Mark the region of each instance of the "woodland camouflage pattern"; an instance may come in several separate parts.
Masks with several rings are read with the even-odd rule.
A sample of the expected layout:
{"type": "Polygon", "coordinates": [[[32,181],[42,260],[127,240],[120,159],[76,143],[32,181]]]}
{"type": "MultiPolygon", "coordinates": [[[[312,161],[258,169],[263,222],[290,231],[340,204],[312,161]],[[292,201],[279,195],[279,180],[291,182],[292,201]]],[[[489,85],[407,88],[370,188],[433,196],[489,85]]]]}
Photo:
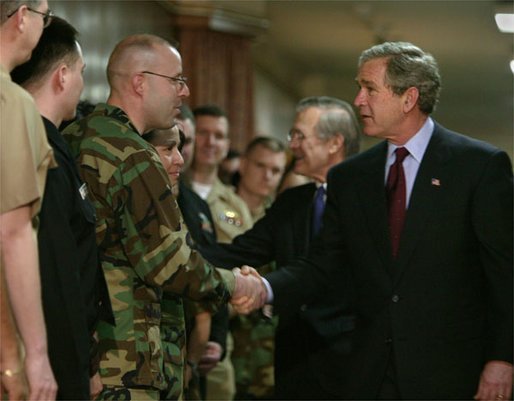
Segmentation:
{"type": "MultiPolygon", "coordinates": [[[[242,315],[236,315],[230,321],[230,328],[234,341],[234,348],[231,358],[235,373],[236,389],[236,399],[273,399],[274,393],[274,366],[275,334],[278,323],[279,316],[265,317],[261,311],[255,311],[246,316],[242,315]]],[[[263,275],[276,269],[276,264],[272,263],[259,267],[258,272],[263,275]]]]}
{"type": "Polygon", "coordinates": [[[176,400],[183,399],[184,380],[186,353],[186,344],[185,313],[184,302],[180,297],[169,294],[165,294],[161,304],[162,311],[161,326],[161,336],[163,351],[164,372],[166,383],[166,388],[161,394],[161,400],[176,400]]]}
{"type": "MultiPolygon", "coordinates": [[[[171,192],[169,182],[155,149],[142,138],[121,109],[100,103],[93,113],[68,127],[64,133],[79,164],[82,179],[87,183],[97,214],[97,240],[102,265],[108,286],[116,323],[115,327],[102,323],[98,326],[100,357],[100,372],[104,385],[132,388],[150,387],[161,391],[167,389],[163,368],[163,353],[160,328],[161,320],[161,303],[163,291],[201,301],[204,307],[213,310],[228,299],[235,285],[232,272],[213,269],[201,256],[187,245],[191,241],[177,204],[171,192]]],[[[183,316],[176,326],[177,332],[184,331],[183,316]]]]}

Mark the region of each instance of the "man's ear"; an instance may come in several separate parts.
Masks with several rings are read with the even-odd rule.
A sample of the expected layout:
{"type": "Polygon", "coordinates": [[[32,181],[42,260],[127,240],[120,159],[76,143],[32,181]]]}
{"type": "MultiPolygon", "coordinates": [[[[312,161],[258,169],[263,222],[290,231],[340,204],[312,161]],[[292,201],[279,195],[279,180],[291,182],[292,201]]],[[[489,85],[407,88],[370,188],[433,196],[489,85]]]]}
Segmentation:
{"type": "Polygon", "coordinates": [[[15,19],[15,23],[17,28],[20,32],[24,32],[26,25],[27,27],[27,23],[28,13],[30,12],[27,5],[21,5],[18,10],[11,18],[15,19]]]}
{"type": "Polygon", "coordinates": [[[132,88],[134,92],[141,96],[144,94],[144,91],[146,87],[146,81],[144,75],[145,74],[137,73],[132,76],[131,81],[132,88]]]}
{"type": "Polygon", "coordinates": [[[328,150],[330,155],[331,154],[335,154],[341,152],[344,145],[344,139],[343,135],[339,134],[338,134],[336,135],[335,135],[330,138],[330,142],[331,142],[328,150]]]}
{"type": "Polygon", "coordinates": [[[62,92],[64,90],[69,79],[69,72],[70,72],[69,68],[65,63],[61,63],[55,71],[54,73],[53,80],[53,84],[56,89],[58,92],[62,92]]]}
{"type": "Polygon", "coordinates": [[[403,95],[403,111],[406,113],[410,112],[417,104],[417,102],[419,98],[419,93],[418,89],[414,87],[411,87],[407,89],[403,95]]]}

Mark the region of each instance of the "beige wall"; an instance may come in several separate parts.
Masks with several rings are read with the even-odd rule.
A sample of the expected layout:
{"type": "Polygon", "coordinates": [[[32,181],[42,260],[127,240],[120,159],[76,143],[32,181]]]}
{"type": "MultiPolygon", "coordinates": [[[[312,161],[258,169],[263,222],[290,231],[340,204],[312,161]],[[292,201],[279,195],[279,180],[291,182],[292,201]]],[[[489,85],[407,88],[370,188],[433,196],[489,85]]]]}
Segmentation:
{"type": "Polygon", "coordinates": [[[108,92],[107,82],[105,76],[105,70],[109,56],[116,43],[129,34],[140,33],[153,33],[173,41],[173,29],[169,15],[159,3],[152,1],[68,1],[50,0],[49,4],[54,13],[66,19],[78,30],[86,64],[85,76],[85,87],[82,97],[94,103],[107,100],[108,92]]]}
{"type": "Polygon", "coordinates": [[[278,86],[267,75],[261,71],[257,70],[254,75],[254,99],[255,111],[254,115],[255,121],[255,131],[256,135],[272,136],[280,140],[287,144],[287,134],[291,127],[295,114],[295,105],[299,99],[289,93],[278,86]]]}

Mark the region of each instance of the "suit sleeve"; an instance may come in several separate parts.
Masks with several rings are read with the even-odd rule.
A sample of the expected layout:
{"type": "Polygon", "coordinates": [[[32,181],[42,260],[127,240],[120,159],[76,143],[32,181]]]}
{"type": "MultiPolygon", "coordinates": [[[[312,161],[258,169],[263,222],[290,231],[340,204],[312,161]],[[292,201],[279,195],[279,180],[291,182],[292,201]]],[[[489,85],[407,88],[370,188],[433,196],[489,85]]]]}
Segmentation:
{"type": "Polygon", "coordinates": [[[220,267],[229,268],[237,267],[244,264],[256,267],[264,265],[273,261],[275,256],[274,229],[274,223],[276,220],[276,209],[272,206],[266,213],[251,229],[233,239],[232,243],[228,244],[217,244],[206,246],[200,246],[200,253],[213,264],[220,267]]]}
{"type": "Polygon", "coordinates": [[[345,291],[341,286],[346,282],[342,277],[344,270],[339,268],[344,257],[343,255],[344,243],[341,233],[338,229],[340,222],[337,206],[338,202],[337,197],[339,193],[331,188],[338,188],[338,184],[334,182],[330,172],[327,180],[328,186],[326,206],[323,217],[323,225],[319,235],[312,241],[306,257],[298,259],[286,266],[279,268],[275,271],[265,276],[272,288],[274,297],[274,307],[278,313],[286,313],[290,310],[298,307],[302,304],[311,302],[318,298],[329,290],[334,282],[342,283],[338,286],[343,293],[345,291]]]}
{"type": "Polygon", "coordinates": [[[480,243],[480,256],[486,281],[487,309],[486,360],[504,360],[512,363],[513,357],[513,193],[512,167],[508,156],[503,152],[498,151],[492,155],[483,172],[473,200],[472,218],[473,226],[480,243]]]}

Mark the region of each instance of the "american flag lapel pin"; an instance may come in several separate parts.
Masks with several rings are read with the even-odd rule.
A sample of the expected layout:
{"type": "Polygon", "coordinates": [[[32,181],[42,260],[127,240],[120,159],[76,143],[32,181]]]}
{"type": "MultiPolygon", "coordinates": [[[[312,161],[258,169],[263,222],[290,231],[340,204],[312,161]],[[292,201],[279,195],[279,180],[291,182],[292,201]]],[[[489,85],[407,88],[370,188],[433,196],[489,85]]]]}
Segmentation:
{"type": "Polygon", "coordinates": [[[431,185],[438,187],[442,186],[441,185],[441,184],[440,180],[436,178],[432,178],[431,181],[431,185]]]}

